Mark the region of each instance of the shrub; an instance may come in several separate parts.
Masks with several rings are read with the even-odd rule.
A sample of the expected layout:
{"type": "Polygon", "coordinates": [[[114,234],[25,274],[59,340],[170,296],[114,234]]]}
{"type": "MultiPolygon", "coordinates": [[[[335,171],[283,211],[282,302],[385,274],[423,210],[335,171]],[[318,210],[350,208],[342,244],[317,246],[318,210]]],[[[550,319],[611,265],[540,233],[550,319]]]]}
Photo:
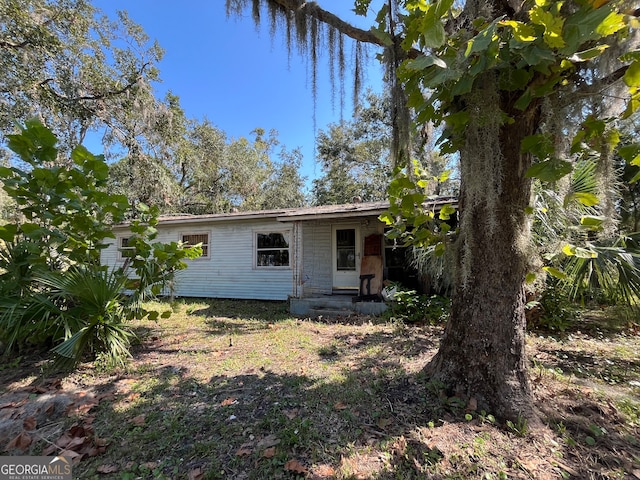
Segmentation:
{"type": "Polygon", "coordinates": [[[84,355],[101,353],[115,362],[121,362],[128,354],[129,343],[134,335],[126,322],[134,318],[158,318],[161,313],[142,309],[142,302],[161,291],[164,285],[172,280],[175,271],[186,268],[183,258],[192,258],[200,254],[200,247],[186,248],[175,242],[167,244],[155,242],[158,210],[139,205],[135,211],[139,217],[132,221],[134,259],[122,268],[112,271],[100,264],[100,251],[107,247],[106,239],[114,237],[111,226],[130,215],[132,209],[126,197],[105,192],[109,169],[103,157],[91,154],[81,145],[71,152],[71,162],[60,162],[58,157],[57,138],[38,121],[28,121],[20,134],[8,136],[8,146],[27,167],[0,167],[0,179],[7,194],[15,201],[20,214],[18,220],[0,227],[0,341],[6,344],[6,353],[25,345],[53,346],[53,351],[66,361],[77,363],[84,355]],[[131,295],[123,295],[126,289],[131,295]]]}

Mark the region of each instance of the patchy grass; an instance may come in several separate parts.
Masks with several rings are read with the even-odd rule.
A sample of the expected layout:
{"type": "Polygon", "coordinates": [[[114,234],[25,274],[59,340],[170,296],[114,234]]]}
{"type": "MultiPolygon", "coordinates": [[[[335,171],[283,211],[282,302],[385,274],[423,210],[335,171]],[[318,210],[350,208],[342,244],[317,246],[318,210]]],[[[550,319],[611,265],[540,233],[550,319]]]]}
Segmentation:
{"type": "Polygon", "coordinates": [[[56,375],[42,357],[23,354],[0,367],[0,448],[7,454],[77,453],[76,478],[105,478],[274,479],[281,478],[354,479],[581,478],[615,479],[640,478],[640,338],[628,319],[613,324],[603,312],[595,312],[562,336],[532,333],[528,339],[532,385],[544,426],[531,426],[522,421],[500,425],[490,412],[477,411],[471,403],[443,395],[441,386],[424,377],[421,370],[436,351],[441,331],[438,327],[389,324],[366,317],[353,317],[329,323],[289,318],[284,303],[264,302],[183,300],[174,305],[175,314],[168,320],[135,324],[141,341],[126,369],[110,369],[100,362],[82,365],[74,374],[56,375]]]}

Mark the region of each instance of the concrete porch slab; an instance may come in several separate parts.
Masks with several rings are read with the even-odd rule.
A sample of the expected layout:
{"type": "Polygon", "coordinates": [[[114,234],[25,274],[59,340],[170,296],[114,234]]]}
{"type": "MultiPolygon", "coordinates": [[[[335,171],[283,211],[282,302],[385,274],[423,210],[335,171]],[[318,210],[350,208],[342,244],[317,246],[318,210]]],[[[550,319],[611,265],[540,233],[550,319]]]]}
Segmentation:
{"type": "Polygon", "coordinates": [[[352,315],[356,313],[375,316],[380,315],[387,309],[387,305],[382,302],[363,301],[353,302],[353,296],[347,295],[323,295],[325,296],[302,298],[290,298],[289,305],[290,313],[295,316],[304,317],[313,317],[322,316],[331,317],[352,315]]]}

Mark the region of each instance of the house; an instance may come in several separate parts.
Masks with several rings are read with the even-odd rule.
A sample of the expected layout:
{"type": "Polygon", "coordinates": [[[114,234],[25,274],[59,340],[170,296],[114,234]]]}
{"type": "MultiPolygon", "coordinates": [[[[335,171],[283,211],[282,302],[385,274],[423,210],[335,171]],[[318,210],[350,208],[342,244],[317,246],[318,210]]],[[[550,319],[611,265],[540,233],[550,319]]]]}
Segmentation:
{"type": "MultiPolygon", "coordinates": [[[[384,238],[384,225],[378,218],[389,206],[388,202],[376,202],[221,214],[162,216],[157,224],[159,242],[181,241],[190,244],[202,244],[202,257],[189,261],[189,267],[177,274],[174,292],[175,296],[271,300],[290,300],[291,313],[298,315],[330,314],[345,309],[360,311],[364,313],[380,313],[385,306],[378,302],[364,301],[353,303],[351,299],[372,300],[381,292],[383,279],[412,281],[404,263],[404,250],[384,238]]],[[[116,240],[102,251],[102,263],[111,267],[125,261],[129,231],[126,224],[115,227],[116,240]]],[[[428,205],[436,210],[446,203],[452,203],[452,198],[439,198],[428,205]]]]}

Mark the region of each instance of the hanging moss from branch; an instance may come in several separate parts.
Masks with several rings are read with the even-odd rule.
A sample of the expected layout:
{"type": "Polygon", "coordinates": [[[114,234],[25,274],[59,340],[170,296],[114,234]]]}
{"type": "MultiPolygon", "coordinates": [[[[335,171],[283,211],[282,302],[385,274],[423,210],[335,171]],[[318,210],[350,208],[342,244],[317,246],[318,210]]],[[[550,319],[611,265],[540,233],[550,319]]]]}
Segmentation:
{"type": "Polygon", "coordinates": [[[379,40],[371,32],[354,27],[327,11],[320,8],[316,2],[308,2],[300,0],[226,0],[226,11],[228,16],[242,14],[246,9],[251,8],[253,19],[258,27],[262,22],[262,12],[267,9],[271,37],[274,37],[278,29],[283,29],[289,57],[294,49],[300,54],[309,58],[310,80],[314,101],[318,96],[318,63],[322,54],[328,51],[329,72],[333,99],[339,91],[340,112],[342,116],[344,106],[347,57],[346,59],[345,38],[349,37],[355,42],[349,63],[353,64],[353,104],[357,105],[363,81],[363,64],[367,57],[367,51],[363,44],[379,44],[379,40]]]}

